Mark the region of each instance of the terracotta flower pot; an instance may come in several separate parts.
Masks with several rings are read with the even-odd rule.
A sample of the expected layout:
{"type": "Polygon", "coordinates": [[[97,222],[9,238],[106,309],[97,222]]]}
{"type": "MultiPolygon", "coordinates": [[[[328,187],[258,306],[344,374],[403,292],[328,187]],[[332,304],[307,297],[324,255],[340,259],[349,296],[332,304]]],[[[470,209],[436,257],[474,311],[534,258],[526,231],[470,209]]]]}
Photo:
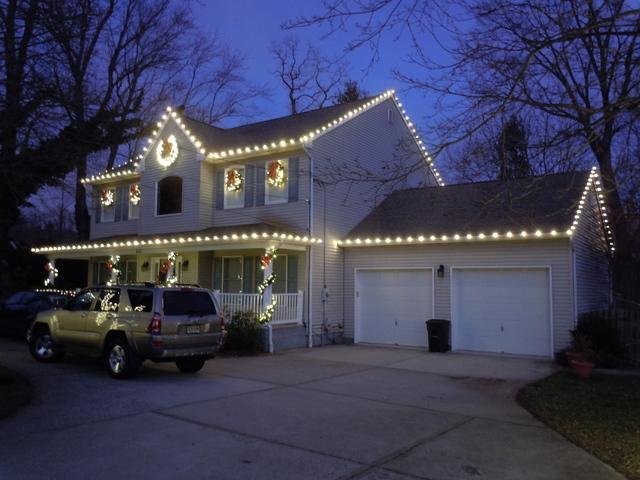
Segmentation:
{"type": "Polygon", "coordinates": [[[586,360],[584,352],[568,351],[565,354],[568,364],[571,365],[572,360],[586,360]]]}
{"type": "Polygon", "coordinates": [[[569,362],[574,371],[576,375],[580,378],[586,379],[591,377],[593,369],[595,364],[586,360],[573,359],[569,362]]]}

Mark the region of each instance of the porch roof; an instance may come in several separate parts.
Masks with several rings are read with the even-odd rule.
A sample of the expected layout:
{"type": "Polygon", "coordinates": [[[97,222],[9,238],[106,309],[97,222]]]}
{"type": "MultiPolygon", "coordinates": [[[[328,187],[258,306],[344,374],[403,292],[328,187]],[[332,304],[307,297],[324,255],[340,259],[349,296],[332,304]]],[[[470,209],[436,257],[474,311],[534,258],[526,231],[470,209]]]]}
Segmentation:
{"type": "Polygon", "coordinates": [[[150,235],[130,236],[116,236],[78,243],[41,246],[32,248],[31,252],[40,254],[53,253],[65,253],[102,254],[119,253],[125,250],[137,251],[142,250],[175,249],[204,250],[215,246],[232,245],[245,246],[252,243],[281,243],[302,246],[322,243],[322,240],[280,229],[265,223],[210,228],[196,231],[150,235]]]}

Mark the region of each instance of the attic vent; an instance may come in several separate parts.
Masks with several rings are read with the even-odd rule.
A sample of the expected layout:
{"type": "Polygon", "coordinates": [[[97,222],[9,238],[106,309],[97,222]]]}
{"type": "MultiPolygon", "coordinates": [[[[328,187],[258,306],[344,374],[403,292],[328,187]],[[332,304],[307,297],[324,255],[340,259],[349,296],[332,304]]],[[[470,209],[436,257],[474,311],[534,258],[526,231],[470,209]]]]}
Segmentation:
{"type": "Polygon", "coordinates": [[[387,119],[388,123],[392,123],[393,118],[393,114],[392,109],[389,108],[387,111],[387,119]]]}

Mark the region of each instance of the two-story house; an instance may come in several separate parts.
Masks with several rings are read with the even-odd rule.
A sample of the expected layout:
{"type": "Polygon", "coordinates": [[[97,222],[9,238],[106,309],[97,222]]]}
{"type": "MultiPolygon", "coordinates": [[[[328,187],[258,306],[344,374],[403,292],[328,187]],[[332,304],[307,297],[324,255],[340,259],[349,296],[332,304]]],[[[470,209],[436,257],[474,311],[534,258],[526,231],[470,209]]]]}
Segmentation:
{"type": "Polygon", "coordinates": [[[275,349],[345,341],[425,347],[426,341],[425,320],[439,318],[450,320],[453,349],[549,356],[569,343],[569,333],[579,313],[607,306],[610,297],[607,257],[614,249],[597,171],[552,175],[509,182],[490,182],[445,186],[400,102],[392,90],[376,97],[229,129],[217,128],[191,119],[169,108],[159,121],[142,154],[130,163],[84,180],[93,191],[91,239],[85,243],[37,247],[33,251],[48,255],[53,266],[59,257],[88,260],[90,283],[175,281],[213,288],[228,313],[249,309],[270,317],[275,349]],[[369,179],[378,175],[393,178],[385,189],[369,179]],[[404,178],[408,165],[414,173],[404,178]]]}

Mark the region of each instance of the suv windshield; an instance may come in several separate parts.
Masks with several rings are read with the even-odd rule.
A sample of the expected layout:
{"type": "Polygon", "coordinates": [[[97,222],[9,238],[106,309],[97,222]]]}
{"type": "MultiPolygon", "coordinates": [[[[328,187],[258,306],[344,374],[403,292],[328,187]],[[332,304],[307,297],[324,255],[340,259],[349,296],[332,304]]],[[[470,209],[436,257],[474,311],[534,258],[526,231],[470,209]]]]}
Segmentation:
{"type": "Polygon", "coordinates": [[[185,291],[177,290],[175,291],[165,291],[163,295],[164,311],[164,315],[192,315],[196,316],[212,315],[216,314],[215,306],[209,294],[204,291],[185,291]]]}

